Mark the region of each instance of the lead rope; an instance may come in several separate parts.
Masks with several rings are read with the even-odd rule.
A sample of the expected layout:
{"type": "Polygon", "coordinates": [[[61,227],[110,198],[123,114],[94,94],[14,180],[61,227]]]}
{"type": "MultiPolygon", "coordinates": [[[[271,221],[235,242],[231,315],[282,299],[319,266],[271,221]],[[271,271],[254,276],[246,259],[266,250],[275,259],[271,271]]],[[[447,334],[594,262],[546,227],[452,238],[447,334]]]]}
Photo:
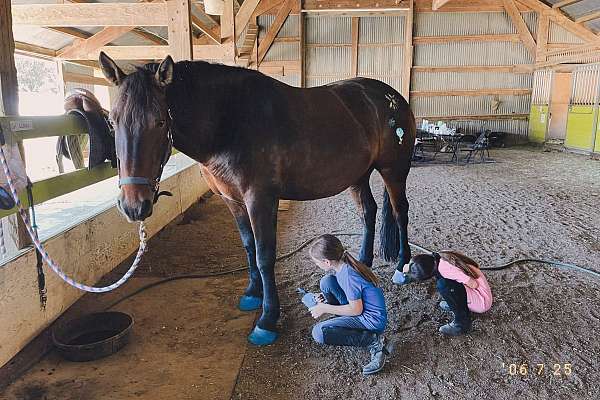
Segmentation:
{"type": "Polygon", "coordinates": [[[147,235],[144,223],[140,221],[139,230],[139,237],[140,243],[134,262],[127,271],[119,280],[110,285],[102,287],[95,287],[82,284],[77,282],[65,274],[55,262],[48,255],[34,231],[30,223],[29,217],[27,213],[23,208],[17,193],[7,162],[4,151],[3,146],[0,146],[0,160],[13,198],[35,247],[39,252],[46,263],[63,281],[72,286],[83,291],[97,293],[109,292],[123,285],[133,274],[137,268],[146,249],[147,243],[147,235]]]}
{"type": "MultiPolygon", "coordinates": [[[[45,281],[45,276],[43,268],[43,259],[41,254],[39,250],[35,248],[36,258],[36,265],[38,281],[38,290],[40,302],[41,310],[44,311],[46,307],[47,301],[47,291],[45,281]]],[[[36,217],[34,204],[33,191],[32,192],[33,185],[31,181],[27,178],[27,187],[26,187],[29,205],[30,207],[30,214],[32,225],[32,229],[37,239],[39,239],[37,222],[36,221],[36,217]]]]}

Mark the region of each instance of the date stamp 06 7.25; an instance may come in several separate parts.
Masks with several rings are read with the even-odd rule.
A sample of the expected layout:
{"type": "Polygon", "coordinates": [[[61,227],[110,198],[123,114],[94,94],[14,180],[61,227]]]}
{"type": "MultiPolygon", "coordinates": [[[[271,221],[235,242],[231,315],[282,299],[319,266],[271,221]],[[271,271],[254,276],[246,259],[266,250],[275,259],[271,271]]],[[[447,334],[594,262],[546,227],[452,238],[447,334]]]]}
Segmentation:
{"type": "Polygon", "coordinates": [[[573,372],[573,367],[572,363],[530,363],[524,362],[522,363],[502,363],[501,372],[510,376],[538,376],[542,377],[546,376],[557,377],[569,377],[573,372]]]}

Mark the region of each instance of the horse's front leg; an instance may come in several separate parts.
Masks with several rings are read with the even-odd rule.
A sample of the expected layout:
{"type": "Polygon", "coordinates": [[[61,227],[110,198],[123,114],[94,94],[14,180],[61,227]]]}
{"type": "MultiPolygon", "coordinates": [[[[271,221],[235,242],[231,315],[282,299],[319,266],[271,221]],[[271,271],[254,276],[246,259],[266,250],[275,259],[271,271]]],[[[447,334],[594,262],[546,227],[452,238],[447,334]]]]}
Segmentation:
{"type": "Polygon", "coordinates": [[[247,210],[244,204],[240,204],[236,202],[223,198],[225,202],[235,219],[245,251],[246,251],[249,270],[249,282],[243,296],[240,297],[238,306],[241,311],[252,311],[261,308],[263,298],[262,281],[257,265],[256,258],[256,248],[254,235],[247,210]]]}
{"type": "Polygon", "coordinates": [[[263,305],[262,314],[252,332],[248,338],[250,342],[256,345],[267,345],[272,343],[277,339],[276,324],[280,315],[280,307],[277,289],[275,281],[276,239],[277,215],[278,204],[276,196],[264,194],[250,194],[245,200],[255,240],[257,265],[262,279],[263,293],[263,305]]]}

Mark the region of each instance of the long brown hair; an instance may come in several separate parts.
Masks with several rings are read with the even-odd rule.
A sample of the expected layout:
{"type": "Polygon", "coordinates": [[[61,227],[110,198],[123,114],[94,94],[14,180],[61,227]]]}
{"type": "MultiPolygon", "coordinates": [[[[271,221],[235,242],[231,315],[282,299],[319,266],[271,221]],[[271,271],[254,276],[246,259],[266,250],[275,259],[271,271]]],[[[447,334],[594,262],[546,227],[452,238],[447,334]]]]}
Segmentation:
{"type": "Polygon", "coordinates": [[[478,270],[480,268],[478,263],[469,257],[461,253],[454,251],[447,250],[443,250],[438,253],[440,258],[453,265],[457,267],[467,275],[476,280],[479,276],[477,272],[472,270],[471,267],[473,267],[478,270]]]}
{"type": "Polygon", "coordinates": [[[309,250],[311,256],[316,259],[335,261],[340,261],[349,265],[360,274],[368,281],[372,283],[376,286],[379,284],[379,279],[366,265],[359,261],[347,251],[344,248],[341,242],[336,236],[330,234],[326,234],[316,238],[309,250]]]}

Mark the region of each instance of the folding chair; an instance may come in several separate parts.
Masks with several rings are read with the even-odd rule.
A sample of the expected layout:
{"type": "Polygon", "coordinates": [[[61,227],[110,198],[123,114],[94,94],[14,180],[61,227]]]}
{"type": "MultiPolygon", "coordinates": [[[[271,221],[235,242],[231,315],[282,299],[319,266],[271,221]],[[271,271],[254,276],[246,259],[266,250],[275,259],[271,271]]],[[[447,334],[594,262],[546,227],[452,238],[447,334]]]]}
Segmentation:
{"type": "Polygon", "coordinates": [[[491,132],[489,129],[481,133],[474,143],[460,149],[469,153],[465,159],[465,163],[468,164],[473,157],[474,160],[478,153],[480,154],[480,161],[485,163],[485,155],[487,151],[488,158],[490,158],[489,149],[489,139],[491,132]]]}

